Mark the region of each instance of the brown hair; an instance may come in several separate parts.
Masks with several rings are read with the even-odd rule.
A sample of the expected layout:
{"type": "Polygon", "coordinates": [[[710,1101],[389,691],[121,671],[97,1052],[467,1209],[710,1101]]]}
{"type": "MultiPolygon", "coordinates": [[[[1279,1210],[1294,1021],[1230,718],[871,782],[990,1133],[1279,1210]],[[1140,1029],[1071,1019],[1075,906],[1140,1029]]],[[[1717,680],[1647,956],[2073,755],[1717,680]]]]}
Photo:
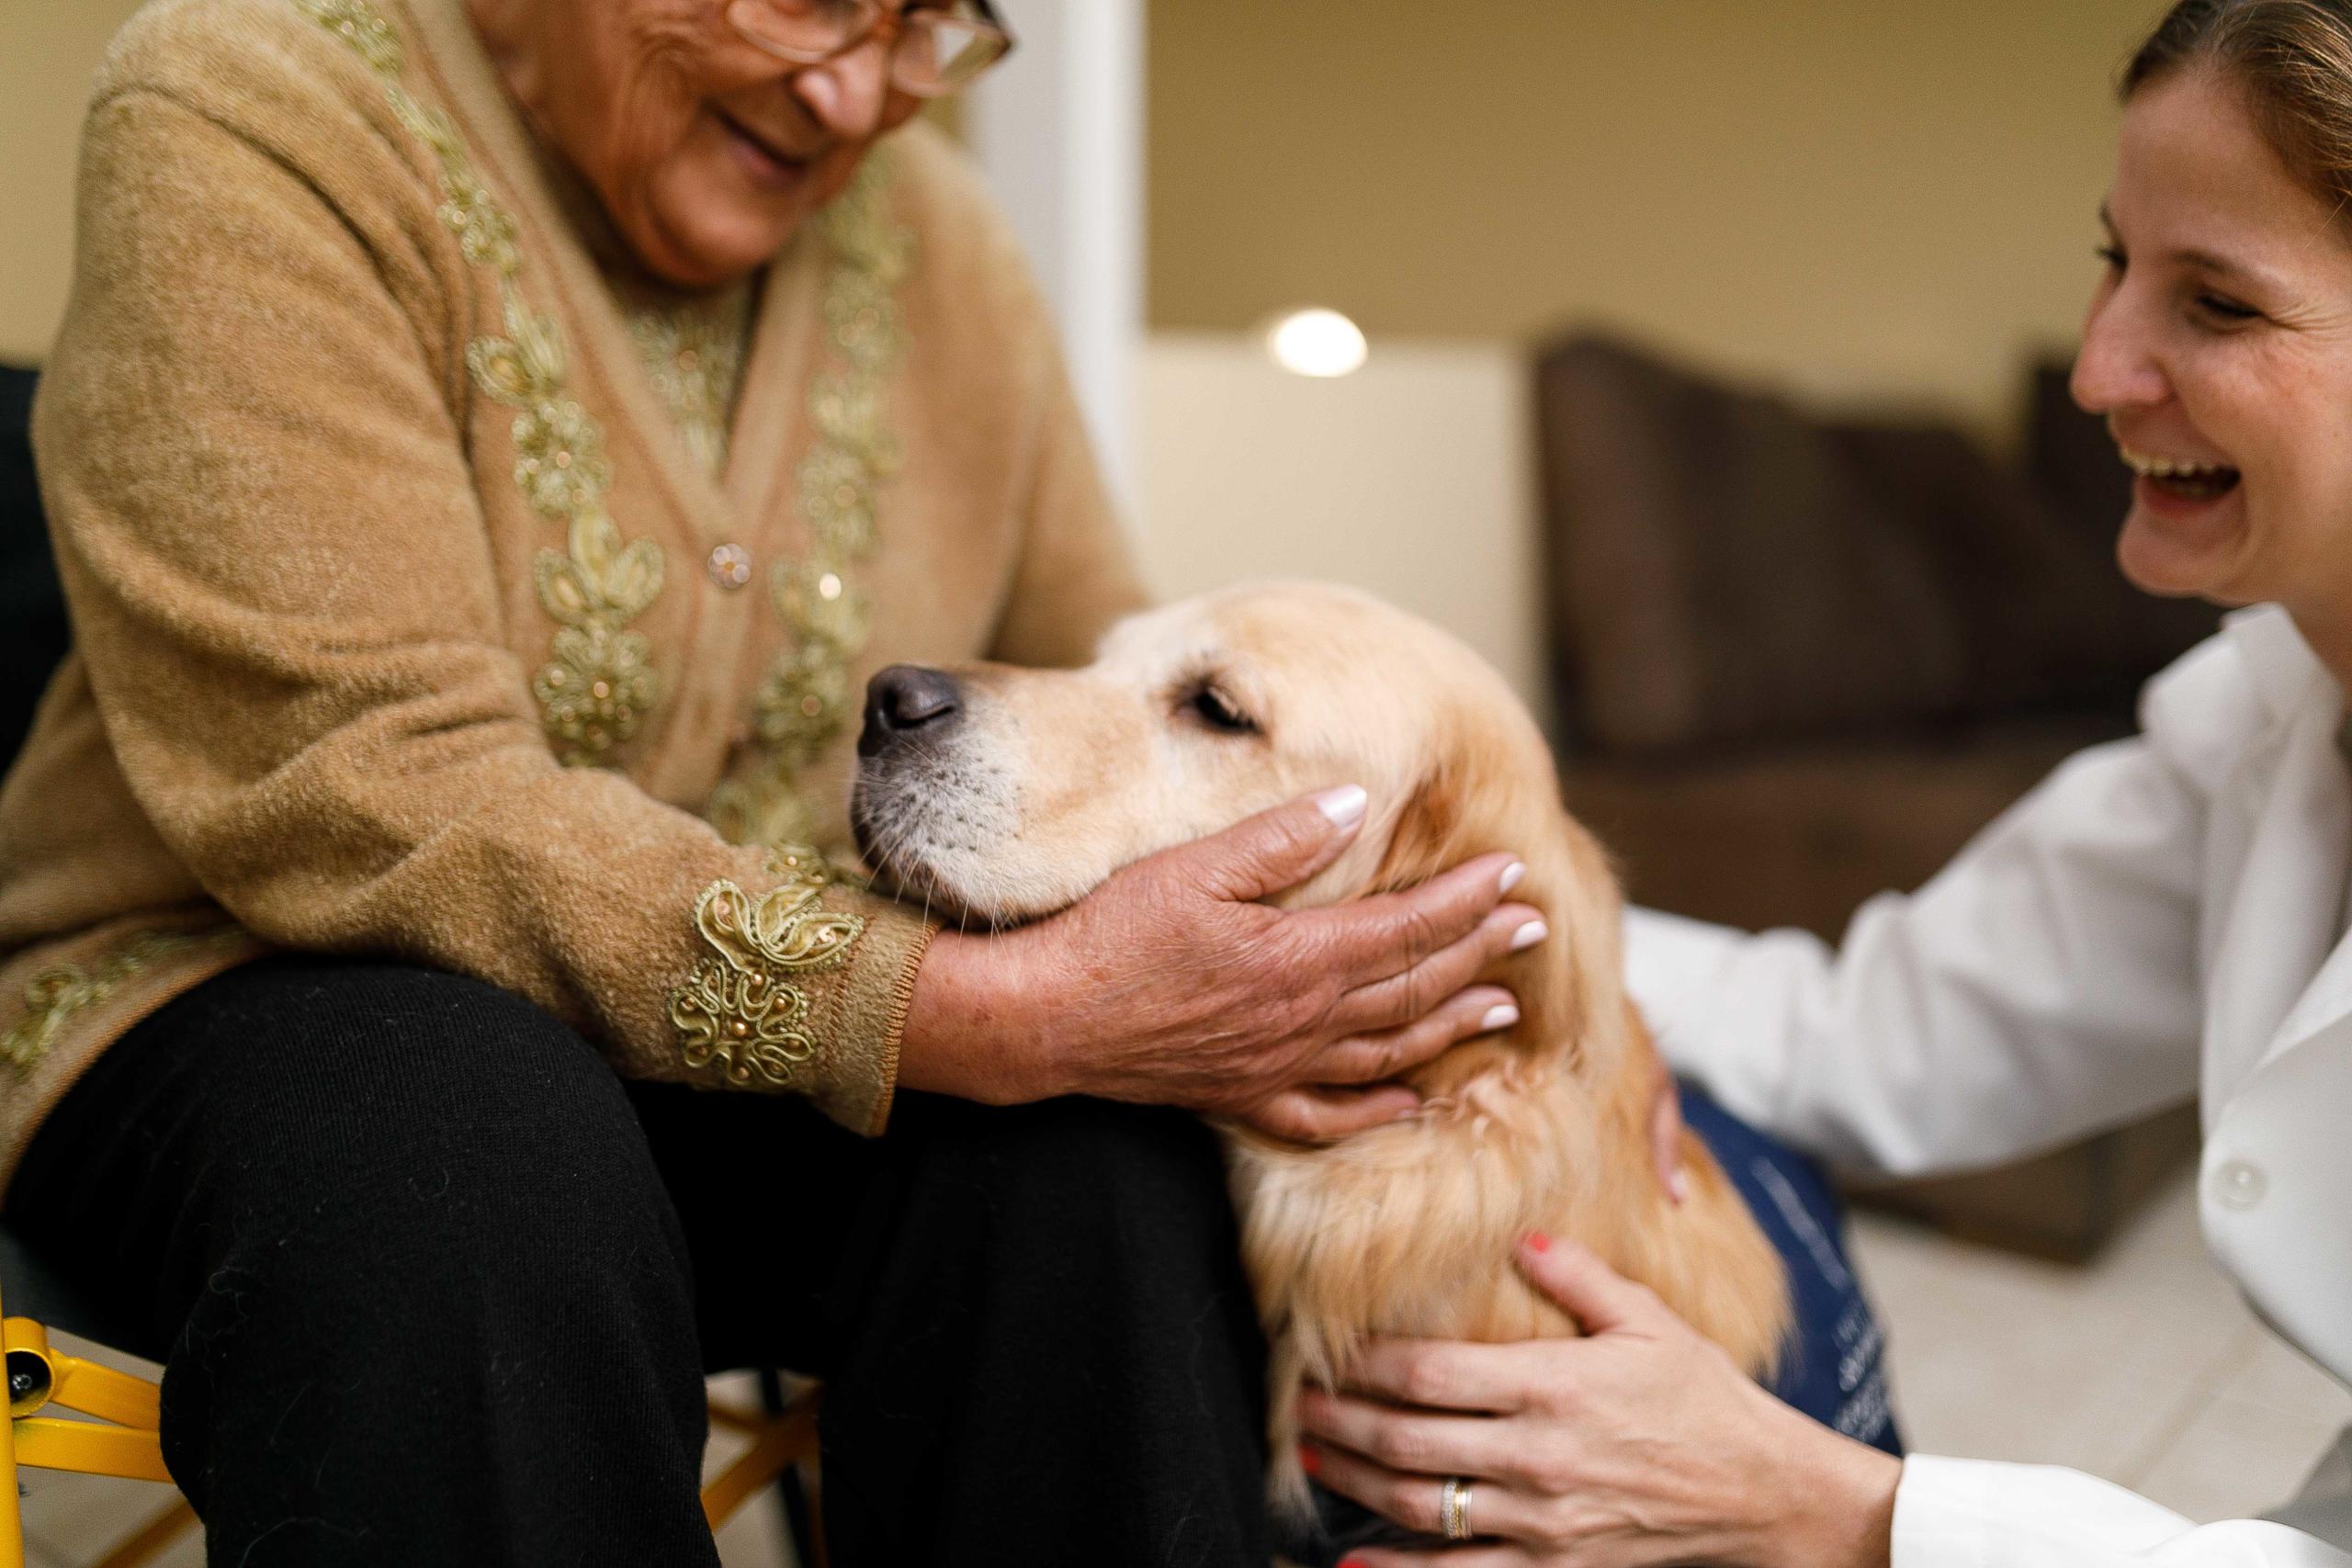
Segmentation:
{"type": "Polygon", "coordinates": [[[2297,177],[2340,211],[2352,210],[2352,0],[2179,0],[2126,64],[2120,89],[2127,101],[2144,85],[2186,68],[2207,64],[2222,67],[2242,90],[2266,139],[2297,177]]]}

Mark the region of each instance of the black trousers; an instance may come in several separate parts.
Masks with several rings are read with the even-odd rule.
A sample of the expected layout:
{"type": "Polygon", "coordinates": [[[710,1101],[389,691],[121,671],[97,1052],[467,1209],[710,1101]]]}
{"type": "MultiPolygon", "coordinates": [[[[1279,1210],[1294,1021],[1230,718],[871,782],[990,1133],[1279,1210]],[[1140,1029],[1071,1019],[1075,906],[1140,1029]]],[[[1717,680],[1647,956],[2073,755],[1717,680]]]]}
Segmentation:
{"type": "Polygon", "coordinates": [[[6,1196],[11,1227],[87,1288],[141,1306],[164,1363],[163,1439],[168,1465],[207,1523],[213,1562],[261,1564],[716,1564],[696,1497],[707,1369],[781,1364],[827,1380],[821,1427],[830,1543],[837,1564],[1265,1564],[1271,1554],[1261,1512],[1263,1361],[1214,1139],[1188,1115],[1071,1100],[1003,1111],[907,1094],[880,1140],[843,1133],[799,1101],[622,1083],[590,1044],[538,1009],[485,984],[423,968],[288,954],[229,972],[160,1010],[109,1050],[39,1132],[6,1196]]]}

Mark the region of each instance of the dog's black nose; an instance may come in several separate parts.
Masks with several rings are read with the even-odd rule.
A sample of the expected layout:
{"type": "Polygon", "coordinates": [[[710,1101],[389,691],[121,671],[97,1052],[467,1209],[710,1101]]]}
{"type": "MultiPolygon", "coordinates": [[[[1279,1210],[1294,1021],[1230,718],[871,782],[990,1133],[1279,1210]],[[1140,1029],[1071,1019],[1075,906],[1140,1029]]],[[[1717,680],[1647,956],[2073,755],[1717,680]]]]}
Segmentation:
{"type": "Polygon", "coordinates": [[[941,671],[915,665],[897,664],[878,671],[869,682],[865,707],[864,726],[858,744],[860,755],[871,755],[908,733],[924,729],[934,736],[949,728],[962,710],[958,690],[953,678],[941,671]]]}

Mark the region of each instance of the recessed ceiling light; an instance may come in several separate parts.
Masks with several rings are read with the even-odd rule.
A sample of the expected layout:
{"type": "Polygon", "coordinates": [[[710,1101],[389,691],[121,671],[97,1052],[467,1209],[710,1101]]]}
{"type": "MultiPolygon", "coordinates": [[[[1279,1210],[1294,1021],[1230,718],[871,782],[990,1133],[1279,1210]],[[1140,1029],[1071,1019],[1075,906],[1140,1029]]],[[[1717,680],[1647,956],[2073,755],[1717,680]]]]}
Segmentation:
{"type": "Polygon", "coordinates": [[[1324,378],[1343,377],[1362,367],[1369,354],[1364,333],[1351,319],[1338,311],[1322,307],[1290,311],[1277,320],[1267,331],[1266,339],[1269,354],[1282,367],[1299,375],[1324,378]]]}

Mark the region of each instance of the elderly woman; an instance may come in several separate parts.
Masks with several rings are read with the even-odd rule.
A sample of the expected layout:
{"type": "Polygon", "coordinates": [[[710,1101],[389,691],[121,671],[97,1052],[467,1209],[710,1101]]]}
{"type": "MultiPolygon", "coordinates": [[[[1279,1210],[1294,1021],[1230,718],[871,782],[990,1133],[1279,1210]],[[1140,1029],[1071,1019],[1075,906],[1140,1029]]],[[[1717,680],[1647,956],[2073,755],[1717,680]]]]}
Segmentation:
{"type": "Polygon", "coordinates": [[[1015,933],[949,933],[837,874],[856,692],[888,660],[1074,660],[1139,594],[1016,244],[946,143],[908,118],[1009,46],[985,5],[847,0],[157,0],[124,31],[101,69],[83,154],[78,280],[39,406],[36,440],[78,639],[0,800],[0,1039],[10,1224],[64,1269],[138,1311],[163,1359],[165,1454],[225,1562],[715,1562],[695,1501],[705,1367],[775,1361],[825,1376],[827,1509],[837,1562],[1261,1562],[1260,1359],[1212,1142],[1184,1110],[1217,1109],[1292,1138],[1329,1138],[1416,1108],[1392,1074],[1513,1013],[1475,974],[1536,928],[1492,856],[1400,897],[1289,917],[1256,903],[1335,855],[1365,807],[1344,789],[1134,868],[1066,916],[1015,933]]]}
{"type": "MultiPolygon", "coordinates": [[[[2352,824],[2345,694],[2352,688],[2352,8],[2346,0],[2184,0],[2131,62],[2098,283],[2073,384],[2139,477],[2118,548],[2124,571],[2144,589],[2247,607],[2148,688],[2140,737],[2076,757],[1917,894],[1866,906],[1835,955],[1796,932],[1750,937],[1639,915],[1629,931],[1634,979],[1670,1055],[1747,1119],[1862,1168],[1910,1172],[2000,1161],[2195,1095],[2205,1127],[2200,1218],[2209,1247],[2267,1322],[2338,1379],[2352,1382],[2352,939],[2346,936],[2352,824]]],[[[2352,1567],[2352,1496],[2305,1499],[2282,1518],[2197,1523],[2102,1481],[2059,1468],[1872,1452],[1770,1402],[1651,1297],[1574,1247],[1528,1237],[1520,1263],[1591,1332],[1587,1340],[1507,1347],[1387,1344],[1362,1388],[1305,1403],[1324,1483],[1430,1531],[1468,1482],[1467,1532],[1491,1539],[1433,1561],[1483,1568],[1720,1563],[1914,1568],[2352,1567]]],[[[1430,1561],[1373,1551],[1362,1568],[1430,1561]]]]}

